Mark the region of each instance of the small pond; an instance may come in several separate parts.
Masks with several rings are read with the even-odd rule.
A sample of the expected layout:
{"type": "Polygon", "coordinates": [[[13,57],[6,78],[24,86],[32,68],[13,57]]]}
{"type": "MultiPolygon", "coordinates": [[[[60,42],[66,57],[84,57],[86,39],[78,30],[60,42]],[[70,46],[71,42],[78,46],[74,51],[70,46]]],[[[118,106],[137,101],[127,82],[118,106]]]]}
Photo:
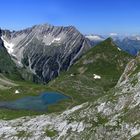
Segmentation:
{"type": "Polygon", "coordinates": [[[54,92],[45,92],[37,96],[29,96],[19,99],[18,99],[14,101],[10,101],[0,102],[0,108],[14,109],[17,110],[25,110],[40,111],[46,111],[48,107],[48,105],[52,105],[58,103],[58,102],[68,98],[68,96],[66,96],[60,93],[54,92]]]}

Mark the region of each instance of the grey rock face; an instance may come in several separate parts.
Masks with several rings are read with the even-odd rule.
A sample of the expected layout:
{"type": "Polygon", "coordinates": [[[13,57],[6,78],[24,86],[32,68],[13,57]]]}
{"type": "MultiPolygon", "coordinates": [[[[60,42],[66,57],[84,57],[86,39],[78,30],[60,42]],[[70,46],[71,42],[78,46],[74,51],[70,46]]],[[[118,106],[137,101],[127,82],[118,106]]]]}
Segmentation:
{"type": "Polygon", "coordinates": [[[10,31],[2,31],[2,39],[4,40],[5,46],[10,54],[18,65],[26,67],[28,69],[38,76],[43,82],[47,82],[56,77],[57,77],[62,70],[67,70],[74,62],[77,59],[85,52],[90,48],[90,44],[88,40],[78,31],[73,27],[72,26],[66,27],[59,27],[46,24],[42,25],[37,25],[30,28],[25,29],[25,30],[9,32],[10,31]]]}

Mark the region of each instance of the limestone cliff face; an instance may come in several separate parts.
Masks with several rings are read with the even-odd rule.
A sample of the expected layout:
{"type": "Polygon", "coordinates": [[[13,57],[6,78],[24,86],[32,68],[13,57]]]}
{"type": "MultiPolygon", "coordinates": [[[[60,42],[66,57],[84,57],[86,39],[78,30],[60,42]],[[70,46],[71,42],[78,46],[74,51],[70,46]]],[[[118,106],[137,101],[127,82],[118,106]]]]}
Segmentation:
{"type": "Polygon", "coordinates": [[[40,78],[43,82],[47,82],[56,77],[59,75],[60,71],[65,70],[67,70],[74,62],[79,57],[90,48],[90,45],[87,39],[75,28],[71,26],[67,27],[59,27],[46,24],[42,25],[38,25],[31,27],[33,28],[28,28],[24,30],[11,32],[6,30],[2,32],[2,38],[4,42],[5,46],[10,54],[18,65],[26,67],[40,78]]]}

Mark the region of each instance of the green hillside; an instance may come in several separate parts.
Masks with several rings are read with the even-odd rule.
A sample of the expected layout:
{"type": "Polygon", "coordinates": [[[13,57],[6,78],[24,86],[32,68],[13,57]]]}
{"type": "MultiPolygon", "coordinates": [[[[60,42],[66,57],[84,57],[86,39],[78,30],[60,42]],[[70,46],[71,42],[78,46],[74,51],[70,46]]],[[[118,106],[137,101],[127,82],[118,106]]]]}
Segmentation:
{"type": "MultiPolygon", "coordinates": [[[[26,82],[16,82],[17,85],[9,90],[0,91],[1,100],[14,100],[23,97],[31,95],[37,95],[42,92],[45,91],[56,91],[64,94],[70,96],[69,100],[60,102],[60,103],[49,107],[48,113],[51,112],[56,112],[64,110],[67,108],[71,108],[71,107],[84,102],[93,102],[97,99],[107,94],[108,94],[107,90],[109,90],[115,86],[119,78],[123,72],[127,64],[133,57],[130,55],[122,51],[120,51],[110,38],[91,49],[78,60],[68,71],[64,72],[61,73],[59,77],[50,82],[47,86],[45,85],[36,85],[32,83],[26,82]],[[19,89],[20,93],[21,94],[14,94],[15,90],[19,89]]],[[[11,118],[11,116],[16,117],[27,115],[33,115],[27,111],[26,111],[1,110],[1,113],[5,114],[6,118],[11,118]]],[[[9,71],[5,73],[13,74],[12,73],[14,69],[15,68],[10,66],[10,68],[3,67],[3,72],[8,70],[9,71]]],[[[13,64],[10,59],[6,58],[9,64],[12,64],[12,66],[14,66],[13,64]]],[[[1,119],[4,116],[0,116],[1,119]]]]}
{"type": "Polygon", "coordinates": [[[69,70],[69,71],[61,73],[61,75],[56,79],[49,84],[50,87],[55,88],[71,96],[75,100],[79,103],[79,102],[83,102],[88,100],[92,100],[97,98],[105,94],[106,92],[107,91],[115,86],[117,82],[124,70],[126,65],[132,58],[132,56],[127,53],[120,50],[113,42],[111,38],[109,38],[91,49],[76,62],[69,70]]]}

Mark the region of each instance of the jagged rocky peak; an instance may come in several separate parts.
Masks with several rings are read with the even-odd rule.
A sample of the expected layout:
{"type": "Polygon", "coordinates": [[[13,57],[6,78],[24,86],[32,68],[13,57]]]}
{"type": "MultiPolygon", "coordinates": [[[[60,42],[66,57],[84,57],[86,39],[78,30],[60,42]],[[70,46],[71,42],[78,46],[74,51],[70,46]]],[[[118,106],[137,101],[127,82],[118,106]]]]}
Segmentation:
{"type": "Polygon", "coordinates": [[[17,64],[25,67],[38,76],[43,82],[47,82],[59,75],[60,71],[65,70],[66,70],[84,53],[88,50],[91,46],[88,39],[85,38],[75,27],[71,26],[66,27],[60,26],[55,26],[47,24],[42,24],[44,25],[36,25],[30,28],[18,31],[12,31],[12,32],[5,30],[2,31],[2,37],[1,37],[7,50],[17,64]]]}

